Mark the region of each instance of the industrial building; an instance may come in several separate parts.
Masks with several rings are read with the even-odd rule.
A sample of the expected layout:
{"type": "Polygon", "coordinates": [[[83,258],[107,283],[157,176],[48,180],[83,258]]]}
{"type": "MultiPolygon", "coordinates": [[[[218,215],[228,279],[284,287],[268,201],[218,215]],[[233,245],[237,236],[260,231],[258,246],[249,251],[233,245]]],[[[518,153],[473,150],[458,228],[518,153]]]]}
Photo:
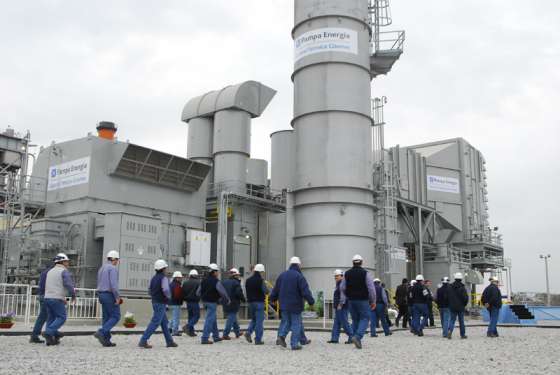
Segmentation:
{"type": "Polygon", "coordinates": [[[145,295],[154,260],[161,257],[169,261],[171,270],[203,269],[211,261],[225,270],[235,265],[246,277],[255,263],[265,263],[268,280],[274,280],[294,254],[302,259],[304,274],[315,292],[331,290],[333,269],[350,267],[353,254],[362,254],[365,266],[393,289],[402,278],[421,273],[433,281],[460,271],[466,274],[465,281],[474,289],[486,273],[500,274],[505,260],[499,229],[490,225],[487,204],[486,163],[481,153],[461,137],[419,145],[387,147],[384,143],[384,98],[371,98],[371,82],[377,76],[389,73],[404,51],[405,31],[384,31],[392,23],[388,0],[296,0],[294,29],[294,104],[291,128],[271,133],[270,180],[267,160],[251,159],[251,119],[266,115],[265,111],[277,91],[257,81],[246,81],[188,98],[180,116],[188,128],[187,157],[173,156],[150,148],[116,140],[116,124],[101,121],[97,134],[41,148],[28,177],[29,135],[18,137],[12,131],[0,135],[3,226],[1,268],[3,281],[26,283],[35,281],[40,268],[59,251],[71,255],[78,286],[95,287],[97,269],[107,251],[115,249],[122,253],[120,283],[125,295],[145,295]]]}

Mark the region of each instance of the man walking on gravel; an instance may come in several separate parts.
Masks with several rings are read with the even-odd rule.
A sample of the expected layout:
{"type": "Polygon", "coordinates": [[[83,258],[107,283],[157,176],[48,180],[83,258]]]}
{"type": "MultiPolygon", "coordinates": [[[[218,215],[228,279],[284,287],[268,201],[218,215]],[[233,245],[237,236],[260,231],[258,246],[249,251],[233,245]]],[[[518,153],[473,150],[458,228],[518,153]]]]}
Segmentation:
{"type": "Polygon", "coordinates": [[[489,323],[487,332],[487,336],[493,338],[499,337],[497,326],[499,317],[499,313],[502,305],[502,297],[501,292],[498,286],[500,280],[493,276],[489,279],[490,285],[486,287],[483,292],[481,301],[488,311],[489,313],[489,323]]]}
{"type": "Polygon", "coordinates": [[[104,347],[110,347],[117,346],[111,340],[111,331],[121,318],[120,305],[121,301],[119,293],[119,276],[118,265],[120,256],[118,252],[113,250],[108,252],[107,257],[107,262],[98,270],[97,288],[99,301],[102,307],[102,326],[94,335],[104,347]]]}
{"type": "Polygon", "coordinates": [[[189,278],[183,283],[182,287],[184,299],[186,302],[188,315],[188,319],[186,325],[182,328],[186,334],[191,337],[196,337],[195,326],[200,318],[200,298],[197,294],[197,291],[200,285],[200,281],[198,278],[198,274],[197,270],[191,270],[189,273],[189,278]]]}
{"type": "Polygon", "coordinates": [[[451,285],[448,293],[450,313],[449,330],[447,335],[448,339],[452,339],[452,335],[456,319],[458,318],[460,327],[460,333],[461,339],[467,339],[464,319],[465,307],[467,306],[469,298],[465,287],[462,282],[463,276],[461,273],[456,273],[454,276],[455,281],[451,285]]]}

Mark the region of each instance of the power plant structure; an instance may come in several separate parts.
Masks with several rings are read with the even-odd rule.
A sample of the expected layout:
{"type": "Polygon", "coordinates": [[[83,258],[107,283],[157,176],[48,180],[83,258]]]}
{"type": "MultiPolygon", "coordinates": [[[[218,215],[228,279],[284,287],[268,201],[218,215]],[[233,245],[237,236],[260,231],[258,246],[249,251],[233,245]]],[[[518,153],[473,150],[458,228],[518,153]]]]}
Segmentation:
{"type": "Polygon", "coordinates": [[[187,99],[180,118],[188,126],[187,157],[172,155],[116,139],[116,124],[100,121],[97,134],[40,148],[29,175],[30,135],[16,136],[12,129],[0,135],[0,194],[2,202],[1,282],[36,283],[41,268],[59,251],[69,254],[78,286],[94,289],[98,268],[109,249],[121,252],[120,286],[125,296],[145,295],[155,259],[167,259],[171,271],[205,270],[210,261],[218,264],[223,271],[235,266],[246,277],[256,263],[264,263],[271,282],[285,269],[291,256],[301,257],[303,271],[313,291],[330,291],[333,269],[350,267],[353,254],[361,254],[365,266],[392,289],[405,277],[411,278],[419,272],[432,281],[463,271],[466,283],[474,290],[487,273],[500,276],[505,263],[501,235],[489,223],[485,160],[481,153],[461,137],[419,145],[386,147],[384,140],[386,98],[371,98],[371,82],[375,77],[389,73],[404,51],[405,31],[384,31],[392,22],[388,0],[295,0],[294,47],[294,104],[291,128],[271,133],[270,180],[268,161],[251,158],[251,119],[263,116],[277,91],[257,81],[245,81],[187,99]]]}

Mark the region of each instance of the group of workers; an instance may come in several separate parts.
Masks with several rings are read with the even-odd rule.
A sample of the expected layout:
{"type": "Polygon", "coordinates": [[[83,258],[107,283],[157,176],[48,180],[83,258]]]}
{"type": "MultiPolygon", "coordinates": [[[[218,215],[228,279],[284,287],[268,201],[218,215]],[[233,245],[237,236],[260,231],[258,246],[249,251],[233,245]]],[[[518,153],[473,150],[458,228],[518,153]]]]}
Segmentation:
{"type": "MultiPolygon", "coordinates": [[[[250,343],[263,346],[266,295],[279,305],[281,320],[278,329],[276,344],[287,348],[286,338],[291,331],[290,344],[291,350],[301,350],[303,345],[309,344],[302,321],[305,301],[312,309],[315,301],[301,269],[301,259],[293,257],[287,270],[279,275],[271,291],[264,277],[265,267],[258,263],[245,283],[245,294],[241,282],[241,273],[235,268],[230,269],[228,278],[219,280],[219,266],[210,263],[208,275],[200,280],[197,270],[191,270],[184,281],[181,272],[173,272],[171,283],[166,274],[168,264],[163,260],[157,260],[154,265],[155,273],[149,284],[153,315],[138,344],[140,348],[150,349],[149,339],[160,326],[168,348],[177,347],[174,337],[181,336],[183,331],[187,336],[196,337],[195,326],[199,320],[201,302],[206,312],[200,343],[206,345],[232,339],[231,334],[238,338],[242,336],[250,343]],[[247,302],[251,319],[243,334],[237,319],[241,304],[247,302]],[[217,305],[222,305],[227,320],[221,336],[217,324],[217,305]],[[186,303],[188,317],[186,324],[180,328],[181,308],[186,303]],[[167,316],[167,307],[171,312],[171,323],[167,316]]],[[[339,270],[334,271],[335,287],[333,298],[334,322],[329,344],[339,343],[341,329],[347,336],[345,343],[362,349],[362,340],[368,329],[371,337],[377,337],[377,328],[380,324],[386,337],[392,335],[388,313],[390,301],[389,294],[382,283],[363,267],[363,258],[356,254],[352,260],[353,267],[344,272],[339,270]]],[[[419,275],[409,284],[406,278],[397,289],[395,297],[398,313],[395,324],[398,328],[400,319],[404,329],[410,323],[410,330],[414,335],[423,336],[424,327],[434,324],[432,302],[436,303],[440,313],[443,337],[451,340],[456,320],[459,320],[461,338],[467,339],[464,318],[468,297],[461,273],[456,273],[452,284],[447,276],[443,278],[434,298],[423,276],[419,275]]],[[[39,295],[40,311],[29,342],[58,345],[62,336],[59,330],[66,321],[67,294],[75,303],[76,295],[72,278],[68,270],[70,259],[64,254],[57,254],[53,266],[42,273],[39,282],[39,295]],[[46,323],[43,342],[40,337],[42,326],[46,323]]],[[[119,252],[110,251],[98,272],[97,289],[102,312],[102,325],[93,335],[103,347],[117,346],[111,340],[111,331],[121,318],[120,306],[123,302],[119,294],[118,277],[119,252]]],[[[498,337],[497,324],[502,299],[497,279],[492,277],[482,296],[482,302],[489,312],[490,320],[487,333],[488,337],[498,337]]]]}

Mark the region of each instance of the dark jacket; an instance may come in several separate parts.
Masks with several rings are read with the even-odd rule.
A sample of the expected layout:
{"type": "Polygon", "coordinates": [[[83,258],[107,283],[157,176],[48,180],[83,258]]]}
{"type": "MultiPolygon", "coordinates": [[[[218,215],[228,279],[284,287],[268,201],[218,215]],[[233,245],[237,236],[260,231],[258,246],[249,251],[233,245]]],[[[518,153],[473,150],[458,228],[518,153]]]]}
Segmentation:
{"type": "Polygon", "coordinates": [[[235,278],[231,278],[221,281],[230,299],[230,304],[223,306],[223,311],[227,313],[235,313],[239,311],[240,306],[241,302],[245,302],[245,296],[244,296],[240,281],[235,278]]]}
{"type": "Polygon", "coordinates": [[[402,284],[397,287],[395,297],[395,301],[398,306],[404,306],[408,304],[408,297],[407,297],[409,286],[408,284],[402,284]]]}
{"type": "Polygon", "coordinates": [[[255,271],[252,276],[247,279],[245,285],[247,297],[247,301],[250,303],[264,303],[266,294],[269,292],[260,273],[255,271]]]}
{"type": "Polygon", "coordinates": [[[410,288],[409,295],[409,299],[412,304],[427,304],[431,301],[429,296],[430,294],[427,288],[423,285],[419,283],[417,283],[412,287],[410,288]]]}
{"type": "MultiPolygon", "coordinates": [[[[341,298],[341,294],[340,287],[342,280],[336,282],[335,290],[333,296],[333,305],[335,309],[339,306],[341,298]]],[[[344,307],[348,306],[347,305],[346,303],[344,307]]]]}
{"type": "Polygon", "coordinates": [[[169,301],[162,288],[162,281],[167,276],[162,272],[156,272],[156,273],[151,280],[149,288],[150,295],[153,302],[164,304],[167,304],[169,301]]]}
{"type": "Polygon", "coordinates": [[[367,271],[359,266],[355,266],[345,272],[344,276],[346,285],[345,292],[347,299],[352,300],[369,300],[369,295],[366,278],[367,276],[367,271]]]}
{"type": "Polygon", "coordinates": [[[276,283],[270,297],[273,302],[279,300],[281,310],[291,313],[301,313],[304,308],[304,298],[308,303],[310,305],[314,305],[315,301],[309,289],[308,283],[297,265],[291,265],[289,269],[281,274],[276,281],[276,283]]]}
{"type": "Polygon", "coordinates": [[[466,289],[464,285],[461,281],[455,280],[450,286],[448,296],[449,302],[449,306],[450,310],[456,312],[460,312],[464,311],[469,299],[466,289]]]}
{"type": "Polygon", "coordinates": [[[209,275],[204,279],[202,280],[201,285],[200,297],[203,302],[216,303],[220,302],[220,294],[217,289],[217,285],[219,281],[217,277],[209,275]]]}
{"type": "Polygon", "coordinates": [[[182,305],[183,301],[183,294],[182,290],[181,283],[178,282],[174,280],[170,283],[170,289],[172,298],[169,302],[169,305],[182,305]]]}
{"type": "Polygon", "coordinates": [[[196,292],[200,284],[200,280],[195,278],[189,278],[188,280],[184,281],[182,286],[183,296],[184,300],[188,303],[198,303],[201,299],[197,296],[196,292]]]}
{"type": "Polygon", "coordinates": [[[501,308],[502,304],[502,297],[501,292],[498,286],[494,284],[491,284],[485,288],[482,295],[481,302],[484,304],[489,304],[491,308],[501,308]]]}
{"type": "Polygon", "coordinates": [[[45,293],[45,288],[46,280],[48,272],[52,269],[52,267],[48,267],[40,274],[38,286],[38,290],[37,294],[41,297],[43,297],[45,293]]]}
{"type": "Polygon", "coordinates": [[[436,294],[436,302],[438,306],[438,308],[448,308],[449,306],[449,289],[450,287],[448,283],[444,283],[441,287],[437,289],[436,294]]]}

